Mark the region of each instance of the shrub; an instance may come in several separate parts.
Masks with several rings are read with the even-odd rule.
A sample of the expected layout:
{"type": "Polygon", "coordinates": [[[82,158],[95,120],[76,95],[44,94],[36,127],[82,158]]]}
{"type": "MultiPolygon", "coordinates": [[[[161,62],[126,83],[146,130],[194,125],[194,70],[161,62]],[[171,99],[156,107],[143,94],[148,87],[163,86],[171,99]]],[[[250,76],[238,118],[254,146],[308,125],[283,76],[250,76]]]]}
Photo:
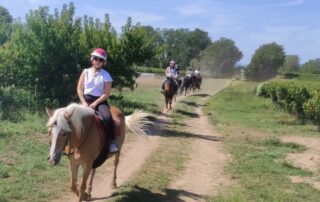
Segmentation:
{"type": "Polygon", "coordinates": [[[320,125],[320,91],[316,88],[318,88],[318,82],[308,81],[276,81],[274,82],[265,83],[259,88],[258,96],[261,96],[272,99],[273,102],[288,110],[291,113],[295,115],[300,119],[303,120],[307,119],[312,121],[318,125],[320,125]]]}
{"type": "Polygon", "coordinates": [[[39,109],[39,105],[38,101],[35,95],[30,92],[23,89],[18,89],[14,87],[10,86],[12,87],[0,87],[0,119],[11,120],[16,120],[22,118],[25,111],[31,111],[33,112],[39,109]]]}

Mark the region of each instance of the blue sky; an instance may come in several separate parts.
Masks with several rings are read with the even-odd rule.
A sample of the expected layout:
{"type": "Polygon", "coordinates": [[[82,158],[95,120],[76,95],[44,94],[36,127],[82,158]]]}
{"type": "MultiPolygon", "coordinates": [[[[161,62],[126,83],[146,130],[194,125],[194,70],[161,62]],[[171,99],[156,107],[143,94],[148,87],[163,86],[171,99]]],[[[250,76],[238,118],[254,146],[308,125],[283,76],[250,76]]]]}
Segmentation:
{"type": "MultiPolygon", "coordinates": [[[[102,19],[105,13],[109,13],[111,22],[115,28],[119,31],[122,25],[124,25],[128,16],[131,16],[134,22],[139,22],[143,25],[150,25],[154,27],[165,28],[188,28],[191,30],[198,28],[207,31],[213,41],[217,40],[221,37],[225,37],[234,40],[238,48],[243,52],[244,56],[239,64],[245,64],[249,63],[253,53],[259,46],[266,43],[275,42],[283,46],[285,50],[286,54],[292,54],[299,55],[302,64],[311,59],[320,58],[320,0],[103,0],[79,0],[73,1],[76,8],[76,16],[81,16],[86,15],[102,19]]],[[[11,15],[15,18],[19,17],[23,20],[26,13],[31,9],[36,9],[41,5],[49,6],[51,14],[54,8],[61,9],[63,4],[67,4],[71,1],[61,0],[0,0],[0,5],[8,9],[11,15]]]]}

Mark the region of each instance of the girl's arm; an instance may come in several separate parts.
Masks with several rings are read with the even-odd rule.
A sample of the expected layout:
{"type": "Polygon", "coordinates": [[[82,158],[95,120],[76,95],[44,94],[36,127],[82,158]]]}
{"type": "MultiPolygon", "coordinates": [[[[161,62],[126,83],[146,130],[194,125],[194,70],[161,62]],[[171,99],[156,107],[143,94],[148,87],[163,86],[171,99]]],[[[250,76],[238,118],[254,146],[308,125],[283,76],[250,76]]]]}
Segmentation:
{"type": "Polygon", "coordinates": [[[84,71],[83,71],[79,79],[77,87],[77,93],[80,100],[82,104],[83,105],[88,106],[88,105],[84,98],[84,80],[85,78],[84,71]]]}

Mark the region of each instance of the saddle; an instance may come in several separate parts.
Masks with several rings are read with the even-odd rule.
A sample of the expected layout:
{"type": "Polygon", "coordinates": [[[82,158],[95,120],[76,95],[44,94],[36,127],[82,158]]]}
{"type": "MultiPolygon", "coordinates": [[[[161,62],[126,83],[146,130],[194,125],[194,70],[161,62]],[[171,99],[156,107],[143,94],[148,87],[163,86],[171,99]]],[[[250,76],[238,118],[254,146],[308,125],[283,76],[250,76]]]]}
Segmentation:
{"type": "Polygon", "coordinates": [[[177,90],[178,86],[177,85],[177,81],[178,83],[177,79],[170,77],[166,77],[168,78],[165,82],[165,83],[169,81],[169,80],[173,82],[174,87],[175,91],[177,90]]]}
{"type": "Polygon", "coordinates": [[[103,143],[104,143],[103,147],[98,156],[94,161],[92,167],[94,169],[101,166],[107,159],[109,155],[109,139],[107,131],[107,128],[105,128],[104,123],[104,121],[102,117],[99,113],[100,112],[95,111],[95,120],[96,124],[98,124],[99,129],[103,131],[104,132],[100,133],[100,138],[103,143]]]}

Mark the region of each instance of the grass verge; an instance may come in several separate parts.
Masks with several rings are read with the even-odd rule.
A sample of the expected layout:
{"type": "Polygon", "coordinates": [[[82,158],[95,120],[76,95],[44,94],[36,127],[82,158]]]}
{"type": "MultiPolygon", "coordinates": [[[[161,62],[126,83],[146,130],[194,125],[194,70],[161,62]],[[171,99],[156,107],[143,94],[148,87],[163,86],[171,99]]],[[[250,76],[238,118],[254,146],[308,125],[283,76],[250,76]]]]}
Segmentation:
{"type": "Polygon", "coordinates": [[[272,104],[270,100],[265,99],[255,96],[255,89],[257,84],[245,82],[238,85],[232,86],[224,90],[214,97],[210,99],[205,109],[213,122],[221,133],[225,135],[225,143],[227,151],[233,156],[233,160],[227,169],[231,174],[233,178],[239,181],[238,185],[232,188],[227,192],[221,193],[216,197],[209,199],[212,201],[317,201],[320,196],[320,191],[306,184],[297,184],[291,183],[289,176],[293,175],[304,176],[311,176],[312,173],[294,167],[284,159],[287,153],[300,152],[305,149],[303,146],[292,143],[283,143],[277,138],[283,134],[308,135],[318,135],[313,125],[299,125],[292,116],[281,110],[272,104]]]}

